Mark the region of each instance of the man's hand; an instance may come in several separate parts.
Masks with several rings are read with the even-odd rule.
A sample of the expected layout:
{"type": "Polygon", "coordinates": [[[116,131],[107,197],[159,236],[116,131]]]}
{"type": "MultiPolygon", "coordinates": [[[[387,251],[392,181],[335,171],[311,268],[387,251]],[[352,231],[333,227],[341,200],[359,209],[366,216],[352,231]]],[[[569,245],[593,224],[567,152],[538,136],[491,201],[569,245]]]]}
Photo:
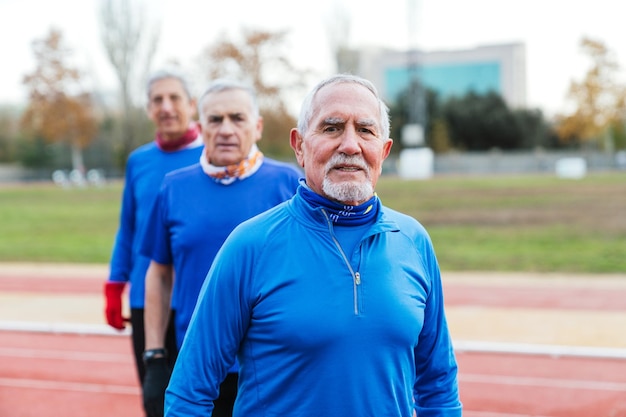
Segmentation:
{"type": "Polygon", "coordinates": [[[148,417],[163,417],[164,413],[164,395],[170,379],[171,371],[167,357],[161,357],[152,359],[146,363],[146,369],[143,387],[143,404],[148,417]]]}
{"type": "Polygon", "coordinates": [[[126,283],[124,282],[119,282],[107,281],[105,284],[105,295],[106,303],[105,312],[107,323],[115,329],[122,330],[126,327],[124,321],[128,321],[122,316],[122,296],[126,283]]]}

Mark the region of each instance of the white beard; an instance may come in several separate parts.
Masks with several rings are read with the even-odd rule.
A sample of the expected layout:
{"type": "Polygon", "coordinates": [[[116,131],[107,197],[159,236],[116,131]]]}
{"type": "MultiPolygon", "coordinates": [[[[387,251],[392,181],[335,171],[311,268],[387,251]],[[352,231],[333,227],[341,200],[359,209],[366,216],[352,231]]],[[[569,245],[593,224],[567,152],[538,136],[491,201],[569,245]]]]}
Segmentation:
{"type": "Polygon", "coordinates": [[[348,202],[359,202],[366,201],[374,195],[372,184],[368,182],[348,182],[334,183],[327,177],[325,177],[322,184],[322,189],[325,194],[332,199],[343,203],[348,202]]]}
{"type": "Polygon", "coordinates": [[[326,165],[325,170],[325,176],[322,185],[322,191],[330,198],[340,202],[360,202],[365,201],[372,197],[374,193],[370,178],[370,172],[369,168],[363,159],[357,156],[349,156],[338,154],[332,157],[326,165]],[[366,175],[366,181],[362,182],[353,181],[349,181],[337,183],[330,180],[328,174],[336,165],[349,164],[358,166],[363,169],[366,175]]]}

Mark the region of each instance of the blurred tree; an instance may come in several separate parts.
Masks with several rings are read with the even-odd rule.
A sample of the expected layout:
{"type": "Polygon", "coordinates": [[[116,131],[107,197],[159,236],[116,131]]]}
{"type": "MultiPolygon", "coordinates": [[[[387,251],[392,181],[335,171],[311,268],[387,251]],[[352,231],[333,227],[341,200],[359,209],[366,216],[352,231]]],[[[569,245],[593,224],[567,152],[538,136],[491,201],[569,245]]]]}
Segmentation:
{"type": "Polygon", "coordinates": [[[15,113],[15,111],[7,107],[2,107],[0,110],[0,162],[10,162],[15,160],[16,151],[18,144],[17,138],[18,132],[19,117],[15,113]]]}
{"type": "Polygon", "coordinates": [[[122,166],[129,153],[137,146],[147,141],[143,134],[145,130],[145,115],[143,111],[137,111],[142,107],[138,98],[144,95],[144,87],[147,75],[150,70],[159,42],[159,25],[147,29],[147,15],[142,4],[131,0],[101,0],[100,21],[102,42],[109,60],[119,81],[122,108],[121,117],[121,144],[119,152],[119,162],[122,166]]]}
{"type": "MultiPolygon", "coordinates": [[[[536,109],[519,109],[511,110],[501,96],[494,92],[479,94],[470,91],[463,96],[442,99],[437,91],[426,88],[426,113],[428,117],[426,124],[426,144],[436,153],[443,153],[455,150],[483,151],[497,148],[505,150],[522,149],[532,149],[538,147],[553,147],[553,133],[551,127],[545,120],[541,111],[536,109]]],[[[390,112],[392,127],[392,136],[396,141],[394,145],[396,152],[402,149],[400,138],[402,125],[408,123],[410,110],[409,101],[412,97],[411,88],[406,88],[390,106],[390,112]]]]}
{"type": "Polygon", "coordinates": [[[621,119],[612,124],[609,134],[613,141],[614,148],[617,150],[626,150],[626,121],[623,119],[621,119]]]}
{"type": "Polygon", "coordinates": [[[519,129],[520,138],[519,149],[553,148],[557,146],[556,134],[552,126],[546,120],[541,110],[537,109],[516,109],[511,111],[516,121],[516,125],[519,129]]]}
{"type": "Polygon", "coordinates": [[[583,38],[581,42],[581,49],[592,60],[592,65],[582,82],[571,81],[567,98],[575,105],[572,113],[557,116],[557,132],[560,139],[564,142],[572,142],[593,143],[603,147],[612,147],[612,142],[610,138],[606,141],[607,129],[618,122],[623,121],[626,114],[626,89],[615,80],[619,67],[617,62],[603,43],[589,38],[583,38]]]}
{"type": "Polygon", "coordinates": [[[431,121],[431,133],[429,137],[429,144],[432,149],[435,153],[445,153],[451,151],[452,147],[450,141],[450,137],[447,125],[442,118],[438,118],[431,121]]]}
{"type": "Polygon", "coordinates": [[[548,144],[550,136],[550,127],[545,123],[542,113],[538,110],[521,109],[511,110],[501,96],[493,91],[483,95],[470,92],[462,97],[452,97],[443,104],[441,112],[448,128],[452,145],[456,149],[476,151],[483,151],[495,148],[504,150],[527,149],[548,144]]]}
{"type": "Polygon", "coordinates": [[[68,61],[72,52],[64,46],[61,30],[51,29],[49,34],[44,40],[37,40],[33,42],[33,50],[37,64],[34,72],[24,76],[23,82],[29,90],[29,99],[27,107],[21,118],[21,126],[34,137],[39,137],[49,142],[66,142],[71,148],[72,160],[72,168],[81,172],[85,171],[82,154],[82,149],[91,142],[97,129],[97,120],[90,95],[81,88],[81,74],[77,69],[70,67],[68,61]]]}
{"type": "Polygon", "coordinates": [[[296,94],[301,93],[307,85],[306,81],[310,71],[298,69],[290,62],[286,48],[286,32],[271,32],[244,28],[241,41],[237,42],[224,35],[218,37],[219,41],[206,47],[199,58],[200,69],[208,80],[223,77],[237,79],[248,82],[256,89],[260,110],[264,120],[263,151],[276,157],[293,158],[293,154],[289,146],[289,132],[296,124],[296,117],[289,112],[288,99],[296,94]]]}
{"type": "Polygon", "coordinates": [[[464,96],[459,98],[454,97],[448,100],[443,107],[444,116],[450,132],[452,142],[455,148],[467,150],[478,150],[482,151],[497,148],[505,150],[518,148],[520,142],[515,119],[500,95],[491,92],[481,96],[473,91],[464,96]]]}

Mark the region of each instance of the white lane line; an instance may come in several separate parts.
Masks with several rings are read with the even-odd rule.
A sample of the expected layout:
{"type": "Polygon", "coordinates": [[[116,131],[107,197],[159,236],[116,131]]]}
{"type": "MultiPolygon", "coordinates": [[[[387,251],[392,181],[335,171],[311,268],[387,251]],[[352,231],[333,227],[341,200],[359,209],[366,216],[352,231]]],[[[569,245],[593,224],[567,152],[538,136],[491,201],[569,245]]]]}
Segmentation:
{"type": "Polygon", "coordinates": [[[139,387],[105,384],[81,383],[72,382],[50,381],[32,379],[0,378],[0,386],[15,388],[35,389],[61,391],[68,391],[88,393],[102,393],[128,395],[140,395],[140,391],[139,387]]]}
{"type": "MultiPolygon", "coordinates": [[[[455,350],[461,353],[465,352],[494,353],[552,356],[557,357],[564,356],[613,359],[626,359],[626,348],[592,347],[514,343],[458,340],[454,342],[455,350]]],[[[86,324],[4,321],[0,321],[0,331],[9,331],[70,334],[114,336],[128,336],[132,333],[128,327],[122,331],[115,330],[105,324],[86,324]]]]}
{"type": "Polygon", "coordinates": [[[496,412],[474,411],[470,411],[463,409],[463,417],[550,417],[552,416],[547,416],[535,414],[520,414],[504,413],[496,412]]]}
{"type": "Polygon", "coordinates": [[[0,357],[38,359],[53,359],[77,361],[97,362],[118,363],[123,363],[129,361],[130,355],[125,355],[112,353],[94,352],[86,352],[55,350],[48,350],[24,348],[8,348],[0,347],[0,357]]]}
{"type": "Polygon", "coordinates": [[[110,336],[127,336],[131,334],[130,328],[128,327],[122,331],[118,331],[105,324],[91,324],[69,323],[37,322],[11,321],[0,321],[0,331],[32,332],[45,333],[80,334],[110,336]]]}
{"type": "Polygon", "coordinates": [[[538,387],[553,388],[590,390],[605,391],[626,392],[626,383],[588,380],[547,378],[535,377],[524,377],[501,375],[471,374],[464,374],[460,373],[458,378],[462,382],[518,386],[538,387]]]}
{"type": "Polygon", "coordinates": [[[455,350],[461,353],[466,352],[520,354],[527,355],[537,355],[558,357],[562,356],[615,359],[626,359],[626,348],[592,347],[578,346],[551,345],[496,342],[468,341],[455,341],[454,346],[455,350]]]}

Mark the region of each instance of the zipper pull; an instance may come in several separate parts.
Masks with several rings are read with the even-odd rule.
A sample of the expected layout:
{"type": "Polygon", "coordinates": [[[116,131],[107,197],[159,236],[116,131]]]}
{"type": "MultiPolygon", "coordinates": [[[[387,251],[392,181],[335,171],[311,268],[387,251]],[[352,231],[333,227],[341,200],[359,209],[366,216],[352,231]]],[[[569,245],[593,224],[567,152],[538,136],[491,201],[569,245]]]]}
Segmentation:
{"type": "Polygon", "coordinates": [[[355,280],[355,284],[358,285],[360,285],[361,281],[360,277],[360,273],[359,272],[355,272],[355,277],[354,275],[355,280]]]}

